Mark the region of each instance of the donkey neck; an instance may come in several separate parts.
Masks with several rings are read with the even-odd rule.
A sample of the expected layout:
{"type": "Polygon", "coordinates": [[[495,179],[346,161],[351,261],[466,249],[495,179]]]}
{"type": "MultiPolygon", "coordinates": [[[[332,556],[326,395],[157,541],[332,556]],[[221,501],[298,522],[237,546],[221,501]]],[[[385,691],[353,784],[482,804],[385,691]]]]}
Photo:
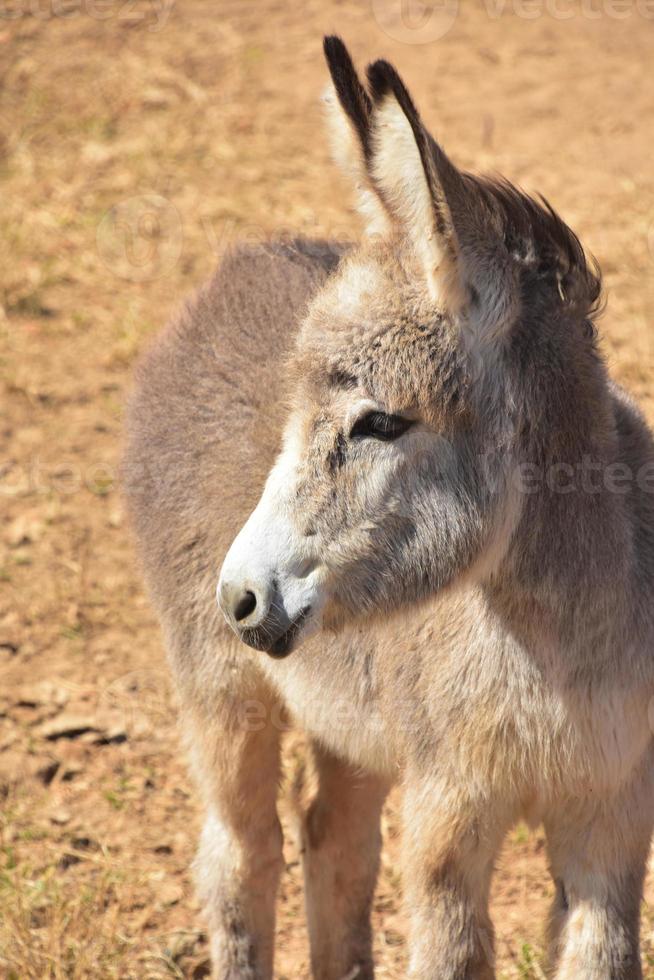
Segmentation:
{"type": "MultiPolygon", "coordinates": [[[[633,434],[625,424],[624,413],[599,364],[591,394],[577,399],[576,412],[558,421],[542,438],[530,434],[522,442],[521,461],[529,465],[529,485],[523,485],[521,513],[501,566],[483,586],[488,603],[510,631],[532,650],[545,642],[549,649],[585,652],[592,647],[595,664],[614,655],[616,641],[624,643],[638,616],[638,600],[653,590],[651,581],[634,582],[641,548],[649,549],[654,560],[652,543],[638,540],[643,494],[633,478],[646,453],[643,445],[634,445],[633,434]]],[[[555,419],[556,391],[544,409],[555,419]]]]}

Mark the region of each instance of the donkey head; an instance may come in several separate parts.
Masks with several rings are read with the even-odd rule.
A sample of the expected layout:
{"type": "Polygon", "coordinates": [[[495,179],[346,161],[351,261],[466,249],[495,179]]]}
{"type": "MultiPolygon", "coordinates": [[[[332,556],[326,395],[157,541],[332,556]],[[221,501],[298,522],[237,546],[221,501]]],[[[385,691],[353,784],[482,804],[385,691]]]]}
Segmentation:
{"type": "Polygon", "coordinates": [[[355,186],[367,230],[362,244],[347,254],[313,302],[300,331],[291,363],[292,406],[279,456],[258,505],[229,550],[221,574],[217,597],[229,622],[244,642],[277,656],[286,655],[319,621],[333,627],[366,613],[382,612],[423,599],[464,577],[480,580],[497,572],[522,512],[522,502],[507,476],[524,428],[525,364],[542,323],[555,335],[585,322],[599,289],[576,238],[545,203],[537,203],[506,183],[480,179],[458,170],[428,133],[394,67],[381,60],[368,67],[368,91],[363,87],[341,40],[328,37],[324,47],[334,87],[326,97],[334,155],[355,186]]]}

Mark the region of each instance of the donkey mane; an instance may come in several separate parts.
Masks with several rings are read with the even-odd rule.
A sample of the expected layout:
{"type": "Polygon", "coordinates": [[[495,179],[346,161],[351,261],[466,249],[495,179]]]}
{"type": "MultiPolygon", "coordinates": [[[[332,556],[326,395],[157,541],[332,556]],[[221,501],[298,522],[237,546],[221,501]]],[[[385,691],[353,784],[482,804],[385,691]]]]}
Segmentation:
{"type": "MultiPolygon", "coordinates": [[[[456,240],[462,237],[460,244],[474,252],[480,247],[486,253],[489,242],[503,244],[509,259],[521,269],[521,288],[546,292],[549,306],[553,302],[586,322],[588,334],[594,338],[593,320],[601,309],[601,278],[597,262],[586,254],[578,238],[544,197],[533,198],[501,176],[477,176],[458,169],[425,127],[411,96],[393,65],[382,59],[369,64],[366,73],[368,89],[361,83],[348,51],[339,36],[331,36],[324,39],[324,48],[335,91],[342,109],[357,135],[362,155],[356,164],[356,151],[345,169],[354,170],[356,186],[369,185],[388,212],[393,213],[399,200],[406,195],[409,172],[402,172],[399,149],[385,163],[386,170],[394,171],[395,183],[385,180],[377,158],[387,141],[384,134],[394,123],[384,108],[396,102],[411,129],[429,190],[431,218],[451,257],[457,252],[456,240]]],[[[336,141],[340,146],[347,142],[345,131],[337,126],[336,141]]],[[[409,219],[410,234],[417,215],[415,211],[409,219]]],[[[409,204],[409,212],[417,205],[415,200],[409,204]]]]}
{"type": "Polygon", "coordinates": [[[504,244],[514,260],[527,268],[540,280],[554,280],[553,284],[564,304],[586,319],[589,330],[595,335],[594,321],[603,309],[601,272],[594,256],[587,254],[577,236],[542,194],[534,198],[502,176],[474,175],[466,172],[465,179],[473,183],[501,221],[504,244]]]}

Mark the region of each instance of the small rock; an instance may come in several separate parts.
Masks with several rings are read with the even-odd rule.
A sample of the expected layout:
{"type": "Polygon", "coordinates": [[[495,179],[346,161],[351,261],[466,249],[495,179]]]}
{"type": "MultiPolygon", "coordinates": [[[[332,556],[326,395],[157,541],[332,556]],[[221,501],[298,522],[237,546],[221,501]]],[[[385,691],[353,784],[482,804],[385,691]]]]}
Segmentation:
{"type": "Polygon", "coordinates": [[[82,149],[82,155],[85,162],[92,164],[102,165],[112,160],[115,155],[115,151],[112,148],[96,142],[87,142],[82,149]]]}
{"type": "Polygon", "coordinates": [[[82,858],[67,851],[60,859],[57,865],[59,871],[66,871],[68,868],[82,862],[82,858]]]}
{"type": "Polygon", "coordinates": [[[65,706],[70,697],[69,691],[53,682],[44,680],[30,685],[23,685],[19,690],[16,702],[19,706],[28,707],[52,706],[61,707],[65,706]]]}
{"type": "Polygon", "coordinates": [[[152,87],[145,89],[141,97],[142,105],[147,108],[158,109],[167,108],[170,104],[170,97],[165,91],[152,87]]]}
{"type": "Polygon", "coordinates": [[[43,723],[37,731],[38,735],[48,740],[56,740],[60,738],[76,738],[86,733],[97,733],[99,730],[93,717],[69,714],[63,713],[43,723]]]}
{"type": "Polygon", "coordinates": [[[42,531],[43,525],[42,521],[33,515],[23,514],[11,522],[5,532],[4,537],[6,542],[11,548],[15,548],[32,543],[40,537],[42,531]]]}
{"type": "Polygon", "coordinates": [[[157,900],[160,905],[166,907],[174,905],[181,901],[184,895],[183,889],[180,885],[173,881],[165,881],[157,888],[157,900]]]}
{"type": "Polygon", "coordinates": [[[54,763],[51,757],[35,755],[14,749],[10,749],[0,753],[0,786],[4,791],[29,779],[38,778],[45,782],[44,774],[49,772],[54,763]]]}
{"type": "Polygon", "coordinates": [[[60,762],[55,759],[49,759],[42,764],[36,773],[38,777],[44,785],[49,786],[60,768],[60,762]]]}
{"type": "Polygon", "coordinates": [[[97,744],[103,745],[116,744],[120,744],[127,741],[127,734],[124,728],[125,727],[118,723],[101,730],[93,740],[97,744]]]}
{"type": "Polygon", "coordinates": [[[50,813],[50,821],[55,824],[63,826],[70,822],[71,818],[71,813],[65,807],[60,807],[50,813]]]}
{"type": "Polygon", "coordinates": [[[71,844],[75,849],[85,851],[85,850],[92,851],[96,851],[100,850],[100,846],[97,841],[87,836],[76,836],[71,838],[71,844]]]}
{"type": "Polygon", "coordinates": [[[108,522],[109,526],[113,528],[118,528],[122,526],[123,520],[123,514],[120,508],[116,508],[111,511],[108,517],[108,522]]]}
{"type": "Polygon", "coordinates": [[[65,763],[61,777],[63,781],[69,782],[73,780],[77,775],[83,771],[83,766],[79,761],[71,760],[65,763]]]}

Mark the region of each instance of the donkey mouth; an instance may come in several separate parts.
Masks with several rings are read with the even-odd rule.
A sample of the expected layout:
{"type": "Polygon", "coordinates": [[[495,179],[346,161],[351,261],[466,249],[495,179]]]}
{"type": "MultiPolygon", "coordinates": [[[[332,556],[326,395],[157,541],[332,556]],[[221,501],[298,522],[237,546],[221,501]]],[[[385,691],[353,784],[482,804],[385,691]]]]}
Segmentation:
{"type": "Polygon", "coordinates": [[[291,653],[302,630],[308,616],[311,611],[311,606],[305,606],[286,630],[271,642],[270,633],[261,626],[248,630],[244,630],[241,636],[242,641],[248,645],[267,654],[275,659],[282,659],[291,653]]]}

